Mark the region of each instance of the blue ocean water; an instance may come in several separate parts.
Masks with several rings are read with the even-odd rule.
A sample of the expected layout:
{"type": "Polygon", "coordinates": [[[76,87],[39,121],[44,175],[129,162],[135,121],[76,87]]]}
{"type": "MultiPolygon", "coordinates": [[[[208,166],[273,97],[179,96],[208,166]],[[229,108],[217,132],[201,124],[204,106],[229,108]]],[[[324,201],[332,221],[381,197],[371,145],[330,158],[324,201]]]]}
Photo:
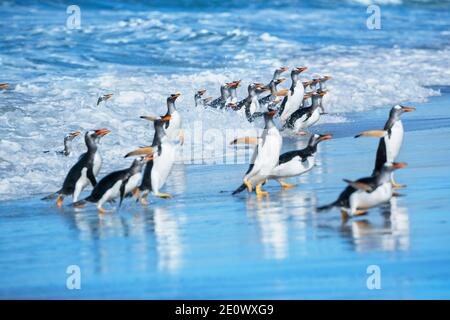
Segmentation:
{"type": "MultiPolygon", "coordinates": [[[[445,136],[449,132],[448,89],[450,82],[450,1],[443,1],[264,1],[166,1],[77,1],[81,14],[80,30],[67,28],[69,1],[4,1],[0,3],[0,83],[9,82],[11,89],[0,91],[0,298],[72,298],[421,298],[448,297],[448,194],[448,153],[445,136]],[[74,143],[75,155],[63,159],[52,151],[61,149],[63,135],[70,131],[106,127],[112,131],[100,144],[105,161],[101,174],[129,165],[122,157],[128,150],[148,142],[153,134],[138,116],[165,113],[165,96],[176,91],[183,93],[177,102],[187,132],[199,121],[204,129],[254,128],[233,114],[195,110],[193,96],[195,89],[206,88],[210,96],[218,96],[220,83],[235,80],[267,82],[276,66],[309,66],[305,80],[316,74],[331,74],[329,113],[314,130],[334,133],[338,139],[321,147],[322,157],[312,174],[297,179],[301,187],[282,193],[272,184],[270,200],[260,202],[249,196],[234,198],[227,195],[240,181],[246,165],[177,165],[167,189],[176,196],[171,201],[157,200],[145,211],[130,201],[118,214],[100,218],[94,210],[76,211],[66,208],[61,212],[38,200],[44,194],[55,191],[83,147],[81,140],[74,143]],[[341,225],[337,213],[322,217],[312,214],[314,206],[332,200],[342,188],[341,178],[356,178],[369,173],[375,141],[366,140],[355,143],[352,134],[383,124],[389,107],[396,103],[417,104],[419,112],[404,121],[408,132],[402,156],[413,168],[398,177],[411,186],[387,208],[378,210],[367,219],[341,225]],[[377,263],[386,275],[381,292],[366,289],[366,266],[377,263]],[[67,265],[79,264],[83,273],[83,290],[66,290],[67,265]],[[381,11],[381,30],[367,28],[368,5],[377,4],[381,11]],[[113,98],[100,108],[95,105],[99,95],[114,92],[113,98]]],[[[303,144],[303,140],[285,139],[286,151],[303,144]]],[[[207,160],[204,153],[192,152],[193,160],[207,160]]],[[[244,97],[246,85],[237,92],[244,97]]],[[[236,151],[224,148],[223,153],[236,151]]]]}

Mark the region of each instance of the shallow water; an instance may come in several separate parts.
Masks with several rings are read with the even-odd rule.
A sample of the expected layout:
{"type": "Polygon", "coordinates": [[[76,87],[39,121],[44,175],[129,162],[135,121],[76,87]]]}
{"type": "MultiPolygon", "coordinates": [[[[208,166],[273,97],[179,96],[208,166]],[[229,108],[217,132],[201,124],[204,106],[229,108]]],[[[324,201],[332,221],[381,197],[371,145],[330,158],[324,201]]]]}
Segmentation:
{"type": "MultiPolygon", "coordinates": [[[[241,1],[153,1],[151,6],[132,2],[78,1],[82,12],[81,30],[66,30],[66,6],[55,0],[36,4],[25,1],[0,3],[0,60],[2,72],[0,82],[11,82],[10,90],[0,92],[0,298],[369,298],[449,298],[449,195],[450,183],[448,136],[450,132],[449,3],[440,1],[382,1],[382,30],[373,31],[366,28],[366,5],[378,1],[347,1],[337,6],[331,1],[315,1],[315,5],[281,0],[243,5],[241,1]],[[272,181],[267,187],[270,196],[263,200],[243,193],[233,198],[230,194],[240,183],[247,164],[208,164],[230,154],[242,160],[243,150],[223,146],[221,141],[208,142],[218,153],[205,153],[200,142],[186,143],[182,152],[194,151],[176,165],[165,190],[175,196],[172,200],[156,199],[145,210],[130,200],[115,214],[99,216],[94,208],[60,210],[39,198],[58,189],[64,174],[84,148],[81,138],[74,143],[74,155],[64,159],[53,152],[61,149],[63,135],[70,131],[107,127],[112,131],[99,145],[105,160],[100,176],[129,164],[123,154],[150,141],[153,132],[138,116],[165,113],[165,96],[179,90],[183,94],[177,103],[188,135],[201,123],[202,130],[253,129],[252,125],[233,114],[194,109],[193,90],[207,87],[209,95],[217,96],[219,84],[228,80],[267,81],[274,67],[308,65],[307,79],[316,73],[332,75],[328,113],[312,131],[333,134],[335,139],[321,143],[317,167],[310,173],[293,180],[299,186],[282,192],[272,181]],[[351,138],[358,132],[382,127],[392,104],[416,104],[418,111],[404,116],[406,135],[400,159],[410,165],[397,174],[398,181],[409,186],[389,204],[343,225],[338,211],[316,214],[314,207],[333,201],[344,187],[343,178],[355,179],[371,173],[377,140],[351,138]],[[66,267],[77,264],[81,269],[81,290],[66,289],[66,267]],[[381,270],[381,290],[369,290],[366,285],[368,265],[378,265],[381,270]],[[103,106],[94,107],[99,95],[111,92],[115,96],[103,106]]],[[[305,138],[286,137],[282,149],[287,151],[303,146],[305,138]]],[[[239,88],[239,95],[244,96],[246,88],[239,88]]]]}
{"type": "MultiPolygon", "coordinates": [[[[252,299],[273,298],[344,298],[348,299],[433,298],[448,298],[450,288],[448,243],[450,239],[450,222],[448,214],[450,185],[448,163],[450,152],[447,141],[450,127],[414,129],[414,125],[423,122],[445,120],[448,116],[448,98],[440,97],[419,106],[417,113],[405,115],[404,122],[407,131],[401,159],[410,165],[395,176],[409,187],[400,191],[405,197],[394,198],[386,207],[371,210],[370,215],[342,224],[338,210],[320,214],[314,212],[315,206],[333,201],[344,186],[342,178],[354,179],[370,173],[376,139],[353,139],[349,135],[322,143],[317,167],[309,174],[294,180],[299,186],[282,192],[273,182],[266,189],[271,193],[266,200],[244,194],[233,197],[228,193],[238,185],[247,165],[178,165],[166,190],[175,196],[171,200],[157,199],[145,210],[130,201],[117,213],[99,216],[94,208],[59,210],[35,198],[1,202],[0,233],[0,295],[4,298],[242,298],[252,299]],[[66,290],[66,267],[75,264],[81,267],[81,290],[66,290]],[[371,264],[381,268],[381,290],[368,290],[366,284],[367,278],[366,269],[371,264]]],[[[371,111],[374,122],[382,125],[384,119],[371,111]]],[[[284,147],[291,150],[296,143],[288,140],[284,147]]]]}

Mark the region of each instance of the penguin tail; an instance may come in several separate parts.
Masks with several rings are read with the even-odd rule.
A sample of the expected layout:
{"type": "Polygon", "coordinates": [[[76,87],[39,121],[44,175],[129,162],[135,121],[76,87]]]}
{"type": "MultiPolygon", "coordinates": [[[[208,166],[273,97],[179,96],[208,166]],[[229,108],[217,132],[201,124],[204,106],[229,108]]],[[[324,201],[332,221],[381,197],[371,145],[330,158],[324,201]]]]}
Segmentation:
{"type": "Polygon", "coordinates": [[[91,201],[91,198],[89,197],[86,198],[72,203],[71,206],[75,208],[83,208],[86,204],[86,203],[91,201]]]}
{"type": "Polygon", "coordinates": [[[330,204],[318,207],[316,209],[318,212],[327,211],[338,205],[338,203],[339,202],[335,201],[331,203],[330,204]]]}
{"type": "Polygon", "coordinates": [[[44,201],[52,200],[56,199],[61,193],[62,191],[61,189],[57,191],[56,192],[42,198],[40,199],[44,201]]]}
{"type": "Polygon", "coordinates": [[[245,184],[244,183],[234,191],[233,190],[232,195],[235,195],[243,191],[247,188],[245,184]]]}

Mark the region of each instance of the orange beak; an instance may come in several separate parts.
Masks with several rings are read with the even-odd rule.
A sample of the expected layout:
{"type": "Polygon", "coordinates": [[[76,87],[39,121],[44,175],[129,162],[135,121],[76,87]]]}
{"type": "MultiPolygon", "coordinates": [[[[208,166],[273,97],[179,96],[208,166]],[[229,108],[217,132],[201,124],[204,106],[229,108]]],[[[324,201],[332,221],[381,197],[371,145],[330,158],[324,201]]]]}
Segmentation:
{"type": "Polygon", "coordinates": [[[103,136],[111,132],[107,129],[98,129],[100,130],[95,130],[95,134],[98,136],[103,136]]]}
{"type": "Polygon", "coordinates": [[[406,112],[411,112],[416,110],[416,108],[412,107],[403,107],[402,110],[406,112]]]}
{"type": "Polygon", "coordinates": [[[324,76],[323,79],[326,80],[330,80],[333,78],[330,76],[324,76]]]}
{"type": "Polygon", "coordinates": [[[296,70],[300,72],[302,72],[308,69],[307,67],[297,67],[296,70]]]}
{"type": "Polygon", "coordinates": [[[278,84],[283,82],[287,79],[283,78],[279,78],[281,79],[277,79],[276,81],[278,84]]]}
{"type": "Polygon", "coordinates": [[[276,110],[270,110],[269,112],[268,110],[268,115],[273,116],[276,114],[276,110]]]}
{"type": "Polygon", "coordinates": [[[206,89],[200,89],[202,90],[198,90],[198,94],[203,95],[206,91],[206,89]]]}
{"type": "Polygon", "coordinates": [[[159,120],[164,121],[170,121],[171,120],[171,116],[166,116],[164,117],[163,117],[159,120]]]}
{"type": "Polygon", "coordinates": [[[264,85],[261,83],[254,83],[255,88],[256,87],[260,87],[264,85]]]}
{"type": "Polygon", "coordinates": [[[170,99],[171,97],[174,101],[175,100],[182,94],[180,93],[174,93],[176,94],[171,94],[170,99]]]}
{"type": "Polygon", "coordinates": [[[407,166],[407,164],[405,163],[393,163],[392,167],[396,169],[403,168],[407,166]]]}
{"type": "Polygon", "coordinates": [[[321,140],[324,140],[333,138],[333,136],[331,135],[323,135],[322,137],[321,135],[321,140]]]}

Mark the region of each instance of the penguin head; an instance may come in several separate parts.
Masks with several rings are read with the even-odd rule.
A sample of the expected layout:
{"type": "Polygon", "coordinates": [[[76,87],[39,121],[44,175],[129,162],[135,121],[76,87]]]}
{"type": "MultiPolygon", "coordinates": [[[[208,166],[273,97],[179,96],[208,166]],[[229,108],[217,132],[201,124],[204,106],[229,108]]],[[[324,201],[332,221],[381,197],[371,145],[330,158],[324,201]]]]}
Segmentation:
{"type": "Polygon", "coordinates": [[[170,101],[171,103],[175,102],[175,100],[182,94],[180,93],[176,92],[178,93],[172,94],[167,98],[167,102],[169,103],[170,101]]]}
{"type": "Polygon", "coordinates": [[[390,113],[390,117],[397,116],[397,117],[406,112],[411,112],[416,110],[416,108],[412,107],[407,107],[400,105],[396,105],[391,109],[390,113]]]}
{"type": "Polygon", "coordinates": [[[87,131],[85,137],[86,144],[99,141],[102,137],[111,132],[107,129],[98,129],[96,130],[91,130],[87,131]]]}
{"type": "Polygon", "coordinates": [[[333,136],[329,134],[313,134],[310,138],[310,139],[308,143],[309,146],[315,146],[319,143],[325,140],[327,140],[333,138],[333,136]]]}
{"type": "Polygon", "coordinates": [[[73,131],[75,132],[71,132],[66,135],[64,139],[66,141],[71,141],[80,135],[82,133],[79,131],[73,131]]]}

